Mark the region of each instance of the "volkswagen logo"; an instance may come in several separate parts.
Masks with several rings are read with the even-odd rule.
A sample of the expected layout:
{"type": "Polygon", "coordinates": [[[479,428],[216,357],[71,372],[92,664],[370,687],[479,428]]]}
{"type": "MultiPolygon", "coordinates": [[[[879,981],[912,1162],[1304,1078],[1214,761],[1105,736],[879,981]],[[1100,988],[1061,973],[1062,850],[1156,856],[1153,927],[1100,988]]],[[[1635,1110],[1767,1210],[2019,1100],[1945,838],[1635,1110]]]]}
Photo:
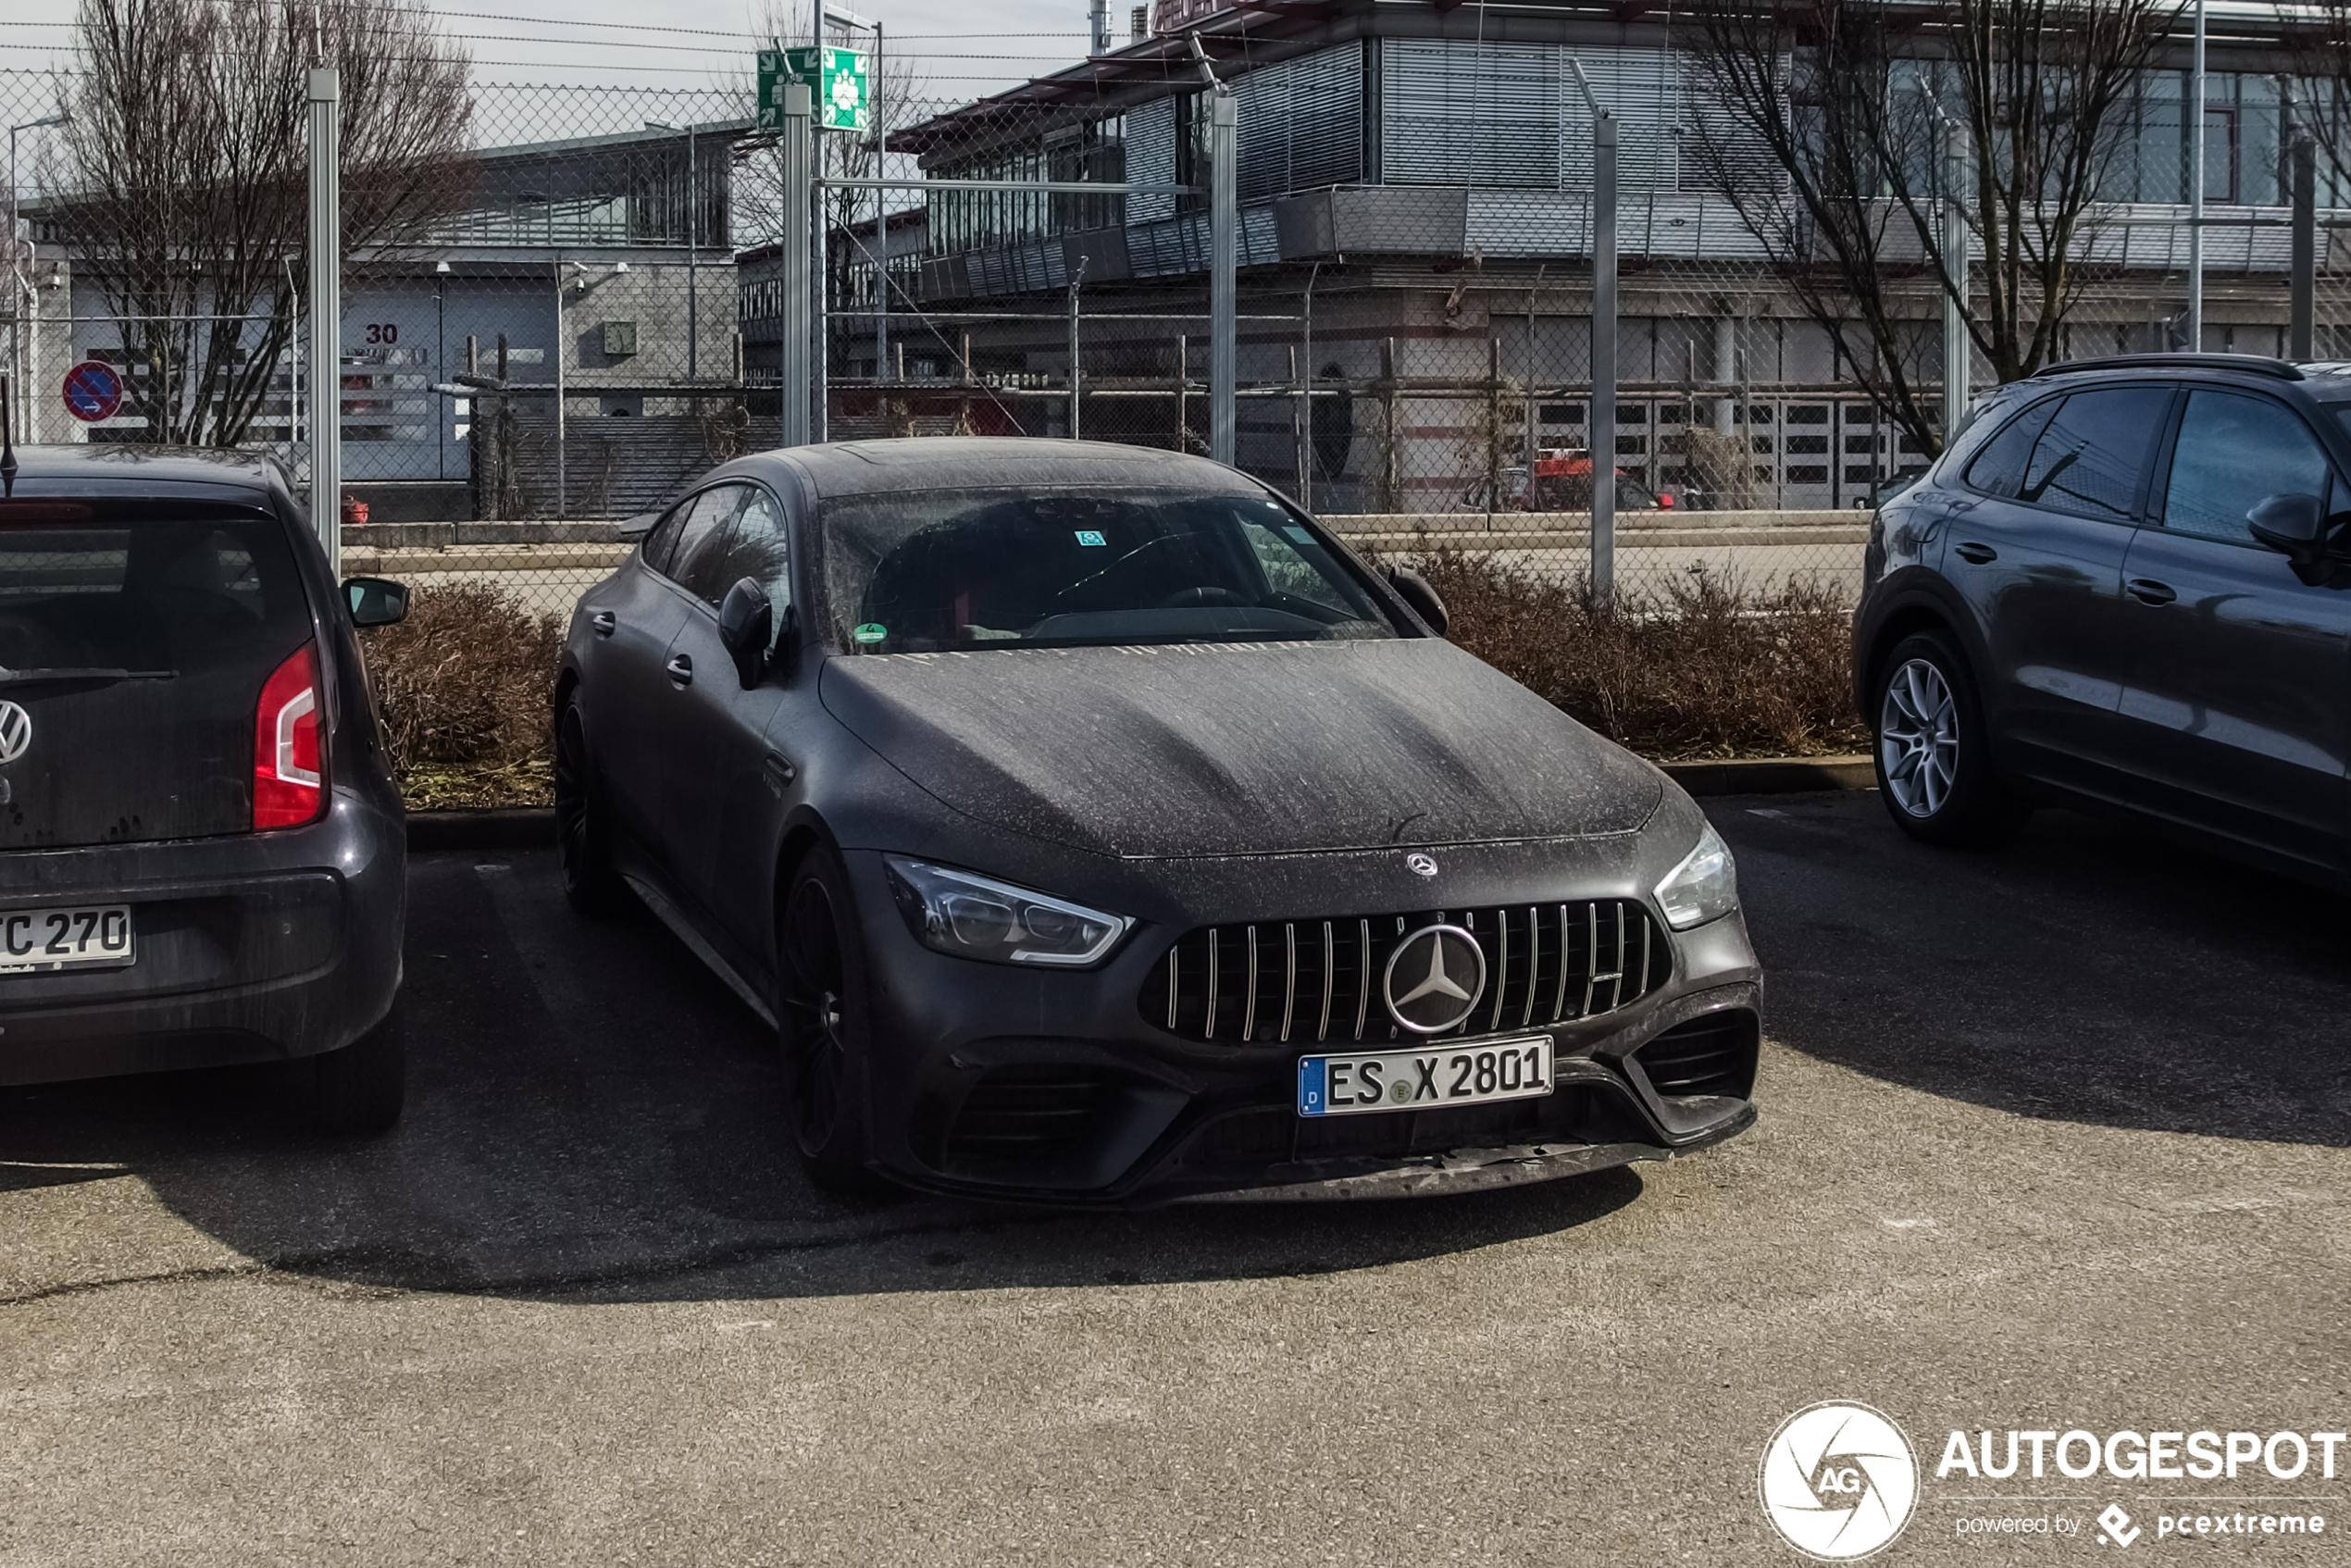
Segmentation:
{"type": "Polygon", "coordinates": [[[0,700],[0,764],[12,763],[23,755],[29,748],[32,731],[31,718],[24,708],[12,701],[0,700]]]}
{"type": "Polygon", "coordinates": [[[1433,857],[1425,853],[1416,852],[1407,855],[1405,862],[1407,868],[1416,875],[1424,877],[1433,877],[1437,874],[1438,866],[1433,857]]]}
{"type": "Polygon", "coordinates": [[[1474,937],[1463,927],[1442,924],[1425,927],[1403,938],[1390,956],[1384,976],[1384,995],[1388,1013],[1405,1030],[1431,1036],[1455,1027],[1469,1015],[1483,991],[1486,977],[1486,959],[1474,937]]]}

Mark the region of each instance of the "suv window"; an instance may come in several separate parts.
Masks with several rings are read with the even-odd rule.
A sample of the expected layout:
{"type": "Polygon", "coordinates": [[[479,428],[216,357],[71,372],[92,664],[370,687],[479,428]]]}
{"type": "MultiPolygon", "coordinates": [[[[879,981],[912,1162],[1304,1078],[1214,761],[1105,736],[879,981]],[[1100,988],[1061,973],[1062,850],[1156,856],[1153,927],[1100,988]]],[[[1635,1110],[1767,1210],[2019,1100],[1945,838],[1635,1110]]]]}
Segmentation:
{"type": "Polygon", "coordinates": [[[1992,437],[1967,466],[1964,478],[1970,487],[1994,496],[2012,499],[2017,495],[2027,462],[2035,443],[2061,400],[2051,397],[2033,405],[1992,437]]]}
{"type": "Polygon", "coordinates": [[[730,525],[752,487],[730,484],[716,486],[696,497],[685,521],[666,576],[713,606],[719,603],[730,579],[722,578],[730,525]]]}
{"type": "Polygon", "coordinates": [[[2017,499],[2086,518],[2124,523],[2133,520],[2139,482],[2151,446],[2173,393],[2171,386],[2106,387],[2068,396],[2034,447],[2017,499]]]}
{"type": "Polygon", "coordinates": [[[2166,492],[2162,520],[2168,530],[2234,542],[2254,543],[2245,513],[2270,495],[2295,493],[2327,495],[2331,468],[2323,449],[2301,419],[2277,401],[2247,393],[2201,389],[2191,392],[2182,421],[2166,492]]]}

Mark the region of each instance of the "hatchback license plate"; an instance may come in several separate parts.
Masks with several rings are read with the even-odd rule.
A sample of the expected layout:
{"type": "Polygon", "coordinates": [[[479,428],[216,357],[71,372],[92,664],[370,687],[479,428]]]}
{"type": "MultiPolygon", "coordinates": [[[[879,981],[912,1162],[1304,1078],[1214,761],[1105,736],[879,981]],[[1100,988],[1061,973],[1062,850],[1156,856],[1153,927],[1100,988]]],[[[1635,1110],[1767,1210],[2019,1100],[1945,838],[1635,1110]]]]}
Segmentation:
{"type": "Polygon", "coordinates": [[[1298,1113],[1306,1117],[1464,1105],[1545,1096],[1552,1090],[1553,1041],[1548,1036],[1343,1055],[1311,1055],[1300,1059],[1298,1084],[1298,1113]]]}
{"type": "Polygon", "coordinates": [[[0,973],[43,972],[71,968],[130,965],[136,960],[131,906],[112,905],[77,908],[57,908],[0,913],[0,973]]]}

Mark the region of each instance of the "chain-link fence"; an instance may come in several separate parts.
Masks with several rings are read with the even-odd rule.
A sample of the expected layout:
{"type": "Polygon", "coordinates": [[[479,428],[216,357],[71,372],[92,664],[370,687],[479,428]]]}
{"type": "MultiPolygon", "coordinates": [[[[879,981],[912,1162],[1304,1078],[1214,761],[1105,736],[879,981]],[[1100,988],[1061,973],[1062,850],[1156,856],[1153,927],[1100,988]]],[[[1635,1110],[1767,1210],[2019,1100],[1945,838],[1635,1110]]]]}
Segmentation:
{"type": "MultiPolygon", "coordinates": [[[[1598,296],[1597,125],[1563,66],[1483,52],[1468,132],[1459,106],[1389,72],[1438,61],[1435,46],[1391,41],[1216,64],[1233,107],[1233,326],[1220,334],[1215,279],[1216,85],[1172,55],[1104,88],[971,97],[924,79],[952,72],[944,53],[877,61],[862,129],[815,131],[804,184],[746,57],[740,83],[678,89],[491,86],[414,64],[416,105],[347,105],[341,355],[324,368],[308,359],[299,139],[276,144],[248,190],[111,167],[107,91],[88,68],[0,72],[0,106],[13,128],[6,347],[24,440],[230,444],[271,453],[305,479],[315,376],[332,374],[342,435],[343,568],[482,593],[527,619],[559,616],[626,555],[620,521],[664,506],[715,463],[787,440],[978,434],[1069,437],[1216,453],[1220,387],[1230,387],[1232,461],[1293,495],[1367,551],[1470,566],[1553,588],[1591,582],[1597,534],[1612,541],[1613,590],[1636,604],[1723,583],[1850,600],[1875,499],[1927,462],[1938,431],[1903,426],[1744,211],[1677,161],[1673,127],[1632,112],[1616,200],[1612,317],[1598,296]],[[66,390],[69,370],[93,363],[114,372],[120,404],[66,390]],[[1614,350],[1613,386],[1594,396],[1595,323],[1614,350]]],[[[2141,203],[2099,211],[2059,357],[2188,347],[2185,209],[2141,203]]],[[[2290,312],[2287,209],[2233,205],[2206,230],[2203,349],[2283,355],[2290,312]]],[[[1889,255],[1885,295],[1913,387],[1936,401],[1945,302],[1930,269],[1889,255]]],[[[2319,212],[2314,349],[2351,355],[2351,210],[2319,212]]],[[[1583,55],[1620,108],[1670,100],[1669,54],[1583,55]]],[[[826,41],[865,49],[873,41],[844,22],[826,41]]]]}

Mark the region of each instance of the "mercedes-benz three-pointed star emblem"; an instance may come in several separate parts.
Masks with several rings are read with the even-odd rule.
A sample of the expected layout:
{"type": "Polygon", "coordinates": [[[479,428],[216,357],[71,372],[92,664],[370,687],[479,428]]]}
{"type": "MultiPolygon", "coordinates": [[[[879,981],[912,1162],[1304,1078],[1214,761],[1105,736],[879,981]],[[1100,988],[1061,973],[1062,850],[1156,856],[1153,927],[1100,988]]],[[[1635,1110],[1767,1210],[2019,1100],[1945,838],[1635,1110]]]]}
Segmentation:
{"type": "Polygon", "coordinates": [[[1390,956],[1384,976],[1384,997],[1391,1016],[1405,1029],[1425,1035],[1440,1033],[1460,1024],[1473,1011],[1486,983],[1486,967],[1482,950],[1472,933],[1458,926],[1441,924],[1427,926],[1404,937],[1390,956]]]}

